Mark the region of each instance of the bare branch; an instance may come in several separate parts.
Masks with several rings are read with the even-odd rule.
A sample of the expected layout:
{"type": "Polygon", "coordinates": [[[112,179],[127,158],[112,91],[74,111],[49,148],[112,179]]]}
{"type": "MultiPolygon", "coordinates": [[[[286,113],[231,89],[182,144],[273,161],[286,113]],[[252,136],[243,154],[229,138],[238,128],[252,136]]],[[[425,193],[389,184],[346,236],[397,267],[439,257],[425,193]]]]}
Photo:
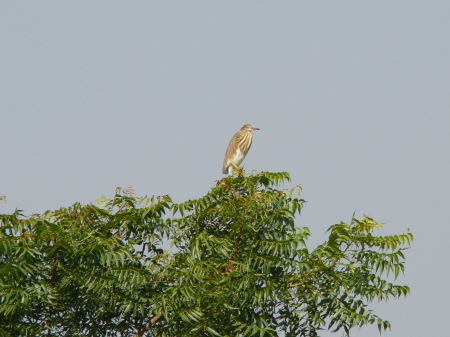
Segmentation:
{"type": "Polygon", "coordinates": [[[163,313],[163,311],[160,311],[160,313],[152,318],[151,320],[141,327],[138,331],[134,336],[134,337],[138,337],[143,336],[146,331],[150,329],[152,325],[153,325],[162,317],[163,313]]]}

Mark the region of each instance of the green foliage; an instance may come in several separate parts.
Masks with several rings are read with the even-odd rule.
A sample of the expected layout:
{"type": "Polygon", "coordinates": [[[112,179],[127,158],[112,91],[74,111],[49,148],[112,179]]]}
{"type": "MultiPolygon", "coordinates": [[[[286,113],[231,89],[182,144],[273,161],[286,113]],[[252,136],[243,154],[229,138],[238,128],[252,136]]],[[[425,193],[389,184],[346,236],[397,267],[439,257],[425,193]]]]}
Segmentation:
{"type": "Polygon", "coordinates": [[[25,218],[20,211],[0,217],[0,334],[8,336],[128,336],[133,333],[161,336],[315,336],[323,329],[348,331],[355,327],[376,323],[381,331],[389,327],[389,323],[376,316],[367,306],[372,301],[405,296],[410,288],[387,282],[404,272],[404,250],[413,239],[410,233],[394,236],[374,236],[374,230],[382,226],[368,217],[330,226],[328,240],[310,252],[305,243],[310,233],[308,228],[300,228],[293,222],[305,203],[299,196],[301,189],[280,190],[279,186],[290,179],[288,173],[262,173],[246,176],[228,177],[220,180],[204,197],[175,205],[168,196],[153,198],[137,198],[131,190],[117,190],[113,199],[101,198],[96,206],[75,204],[70,207],[25,218]],[[169,242],[174,246],[172,253],[163,249],[169,242]],[[148,330],[142,327],[147,323],[152,326],[148,330]]]}

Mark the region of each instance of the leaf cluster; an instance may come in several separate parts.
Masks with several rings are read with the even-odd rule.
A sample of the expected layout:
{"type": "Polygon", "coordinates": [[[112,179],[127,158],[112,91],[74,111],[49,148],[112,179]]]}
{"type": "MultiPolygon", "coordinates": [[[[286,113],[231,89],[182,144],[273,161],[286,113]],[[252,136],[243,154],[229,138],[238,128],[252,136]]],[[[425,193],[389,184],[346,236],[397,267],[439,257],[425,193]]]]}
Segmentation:
{"type": "Polygon", "coordinates": [[[404,251],[412,241],[412,233],[392,236],[376,236],[373,232],[382,226],[369,217],[330,226],[328,240],[311,251],[305,246],[310,230],[294,224],[305,202],[300,197],[301,187],[285,190],[279,189],[282,184],[290,179],[287,173],[262,172],[246,176],[242,175],[221,179],[204,197],[175,205],[168,196],[137,198],[131,189],[117,189],[113,199],[101,198],[96,205],[75,205],[25,218],[20,211],[0,217],[0,334],[7,336],[117,336],[141,335],[160,336],[317,336],[322,329],[348,332],[353,328],[375,323],[380,330],[390,328],[389,323],[375,315],[368,307],[370,302],[405,296],[409,291],[408,287],[391,283],[404,269],[404,251]],[[170,243],[173,247],[172,251],[163,250],[170,243]]]}
{"type": "Polygon", "coordinates": [[[160,273],[166,257],[160,246],[167,226],[162,218],[171,201],[168,197],[138,199],[119,189],[112,200],[103,200],[103,207],[79,204],[27,218],[17,211],[10,215],[0,215],[0,315],[2,322],[0,332],[6,336],[99,336],[115,336],[119,333],[133,330],[137,321],[142,321],[149,316],[160,287],[156,274],[160,273]]]}

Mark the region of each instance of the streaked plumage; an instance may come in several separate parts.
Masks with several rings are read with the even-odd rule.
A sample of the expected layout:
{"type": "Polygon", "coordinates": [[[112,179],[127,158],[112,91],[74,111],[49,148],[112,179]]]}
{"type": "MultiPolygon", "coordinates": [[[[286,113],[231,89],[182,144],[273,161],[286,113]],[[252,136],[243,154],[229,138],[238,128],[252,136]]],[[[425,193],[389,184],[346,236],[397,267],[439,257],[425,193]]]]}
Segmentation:
{"type": "Polygon", "coordinates": [[[245,124],[232,138],[229,143],[226,152],[223,164],[222,170],[224,174],[232,174],[233,168],[237,167],[241,164],[248,152],[251,146],[252,142],[252,130],[259,130],[259,128],[252,127],[250,124],[245,124]]]}

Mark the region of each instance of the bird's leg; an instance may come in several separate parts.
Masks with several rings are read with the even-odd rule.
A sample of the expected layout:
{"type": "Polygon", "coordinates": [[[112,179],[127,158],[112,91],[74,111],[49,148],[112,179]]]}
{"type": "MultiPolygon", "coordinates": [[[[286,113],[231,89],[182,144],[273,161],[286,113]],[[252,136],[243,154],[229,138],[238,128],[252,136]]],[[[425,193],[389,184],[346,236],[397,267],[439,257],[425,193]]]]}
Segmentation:
{"type": "Polygon", "coordinates": [[[241,167],[238,167],[235,163],[231,162],[231,165],[237,170],[241,167]]]}
{"type": "Polygon", "coordinates": [[[235,173],[239,176],[243,176],[244,172],[244,171],[243,167],[240,167],[233,163],[230,164],[235,168],[234,172],[235,170],[234,174],[235,173]]]}

